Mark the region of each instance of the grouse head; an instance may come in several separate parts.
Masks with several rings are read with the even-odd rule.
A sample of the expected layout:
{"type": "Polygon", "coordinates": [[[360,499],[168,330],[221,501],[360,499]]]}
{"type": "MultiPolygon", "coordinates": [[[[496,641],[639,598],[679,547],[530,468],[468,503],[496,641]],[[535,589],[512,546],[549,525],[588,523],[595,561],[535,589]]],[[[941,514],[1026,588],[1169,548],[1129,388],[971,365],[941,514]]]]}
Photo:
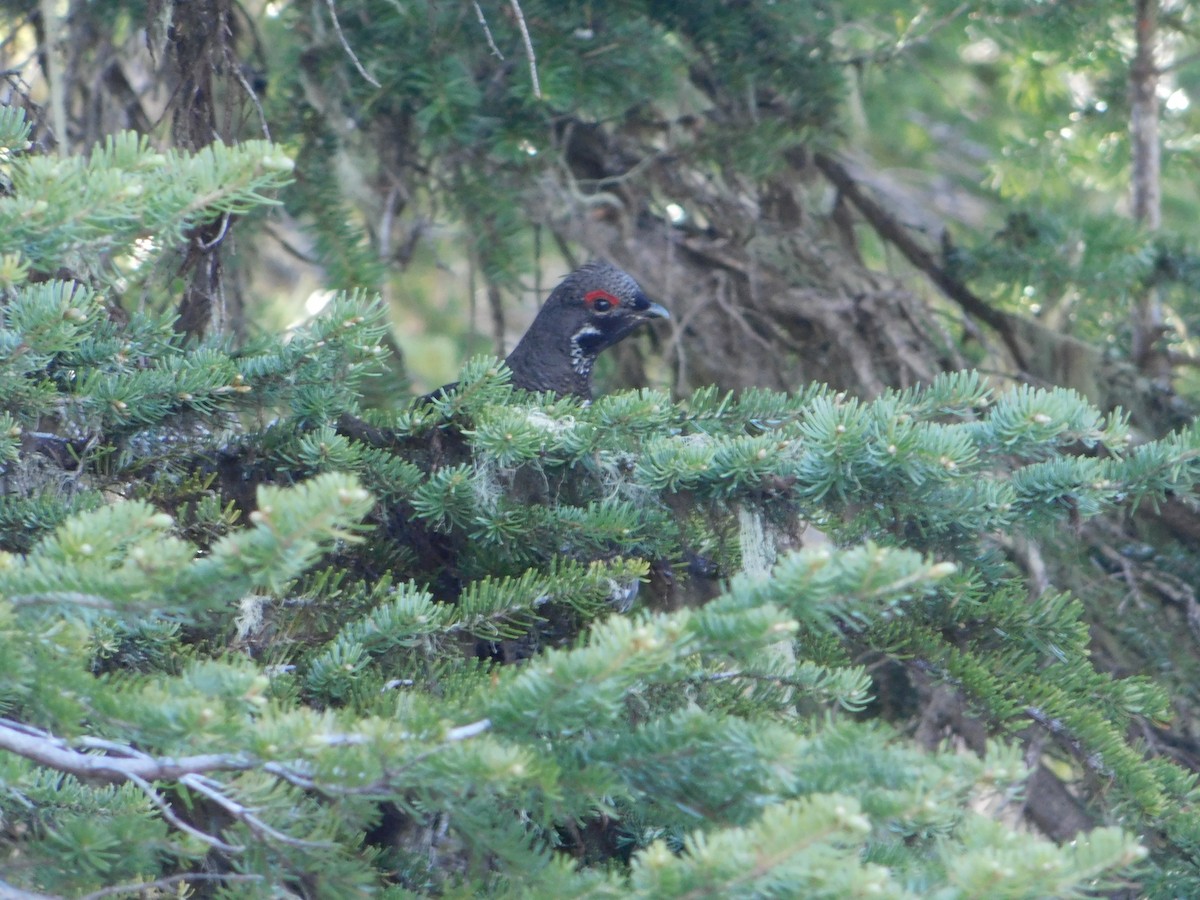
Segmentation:
{"type": "Polygon", "coordinates": [[[600,352],[615,344],[643,323],[656,318],[669,318],[669,311],[647,298],[635,280],[621,269],[606,263],[595,262],[584,265],[568,275],[552,292],[526,333],[506,359],[515,386],[532,391],[547,391],[590,398],[592,368],[600,352]]]}

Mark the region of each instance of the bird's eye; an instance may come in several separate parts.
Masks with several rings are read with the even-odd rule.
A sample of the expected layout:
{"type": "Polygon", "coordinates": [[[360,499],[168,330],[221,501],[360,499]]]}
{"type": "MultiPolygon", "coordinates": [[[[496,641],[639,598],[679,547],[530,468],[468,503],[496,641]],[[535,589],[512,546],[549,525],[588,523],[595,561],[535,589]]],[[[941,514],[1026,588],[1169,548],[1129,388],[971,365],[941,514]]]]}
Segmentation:
{"type": "Polygon", "coordinates": [[[585,295],[585,302],[592,311],[597,312],[604,313],[619,305],[618,299],[606,291],[600,290],[596,290],[590,292],[585,295]]]}

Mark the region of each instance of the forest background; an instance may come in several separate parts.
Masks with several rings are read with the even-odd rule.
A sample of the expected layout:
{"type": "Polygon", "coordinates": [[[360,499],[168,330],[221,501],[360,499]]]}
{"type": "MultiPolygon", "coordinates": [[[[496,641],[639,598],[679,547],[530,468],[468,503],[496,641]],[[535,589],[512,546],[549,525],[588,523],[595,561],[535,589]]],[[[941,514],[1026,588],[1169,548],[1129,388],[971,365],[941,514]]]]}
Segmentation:
{"type": "Polygon", "coordinates": [[[1199,23],[1187,2],[533,2],[44,2],[2,5],[0,137],[0,897],[206,896],[1199,896],[1200,643],[1197,382],[1199,23]],[[592,405],[513,391],[499,362],[561,274],[595,256],[626,267],[673,320],[608,354],[592,405]],[[413,396],[457,378],[459,392],[414,408],[413,396]]]}

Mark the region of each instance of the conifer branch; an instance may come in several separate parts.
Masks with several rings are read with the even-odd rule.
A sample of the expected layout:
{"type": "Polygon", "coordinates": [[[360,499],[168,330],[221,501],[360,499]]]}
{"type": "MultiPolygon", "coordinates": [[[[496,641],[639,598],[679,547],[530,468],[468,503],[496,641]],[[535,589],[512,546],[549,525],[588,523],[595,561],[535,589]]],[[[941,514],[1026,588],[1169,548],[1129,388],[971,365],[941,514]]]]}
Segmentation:
{"type": "Polygon", "coordinates": [[[67,742],[44,731],[7,719],[0,719],[0,750],[7,750],[33,762],[86,780],[116,782],[129,780],[133,775],[147,781],[178,780],[186,776],[219,771],[245,771],[258,767],[259,763],[252,758],[230,754],[204,754],[175,758],[153,758],[127,747],[128,756],[95,755],[71,749],[67,742]]]}
{"type": "MultiPolygon", "coordinates": [[[[290,766],[243,755],[213,754],[157,758],[125,745],[89,737],[81,738],[76,744],[90,749],[108,751],[104,756],[74,750],[67,742],[43,730],[8,719],[0,719],[0,750],[7,750],[40,765],[87,780],[110,782],[129,780],[139,785],[155,781],[178,781],[208,796],[215,786],[205,775],[215,772],[237,772],[261,769],[299,787],[311,788],[316,783],[290,766]]],[[[486,718],[446,730],[440,743],[458,743],[478,736],[491,729],[491,721],[486,718]]],[[[368,738],[358,734],[336,733],[319,737],[324,746],[351,746],[366,743],[368,738]]]]}

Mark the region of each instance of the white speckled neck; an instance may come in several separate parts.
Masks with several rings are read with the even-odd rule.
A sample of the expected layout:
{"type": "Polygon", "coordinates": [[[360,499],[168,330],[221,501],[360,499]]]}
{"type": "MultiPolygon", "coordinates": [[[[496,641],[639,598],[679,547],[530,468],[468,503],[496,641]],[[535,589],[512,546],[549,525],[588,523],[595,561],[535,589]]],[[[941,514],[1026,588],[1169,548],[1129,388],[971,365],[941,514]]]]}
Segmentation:
{"type": "Polygon", "coordinates": [[[597,337],[601,335],[600,331],[589,324],[573,335],[570,342],[571,349],[570,353],[571,357],[572,369],[579,375],[585,379],[589,376],[595,361],[595,354],[587,350],[583,344],[583,339],[589,337],[597,337]]]}

